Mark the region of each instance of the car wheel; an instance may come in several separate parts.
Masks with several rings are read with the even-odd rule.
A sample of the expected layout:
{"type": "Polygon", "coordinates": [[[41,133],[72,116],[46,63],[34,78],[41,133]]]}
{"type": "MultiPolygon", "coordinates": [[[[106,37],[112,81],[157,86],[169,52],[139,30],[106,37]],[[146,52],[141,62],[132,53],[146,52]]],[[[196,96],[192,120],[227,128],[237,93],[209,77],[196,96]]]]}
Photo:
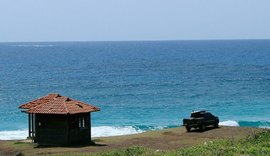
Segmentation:
{"type": "Polygon", "coordinates": [[[206,127],[205,125],[201,125],[200,128],[200,129],[202,132],[205,131],[206,127]]]}
{"type": "Polygon", "coordinates": [[[190,132],[191,128],[191,127],[186,126],[187,133],[188,132],[190,132]]]}

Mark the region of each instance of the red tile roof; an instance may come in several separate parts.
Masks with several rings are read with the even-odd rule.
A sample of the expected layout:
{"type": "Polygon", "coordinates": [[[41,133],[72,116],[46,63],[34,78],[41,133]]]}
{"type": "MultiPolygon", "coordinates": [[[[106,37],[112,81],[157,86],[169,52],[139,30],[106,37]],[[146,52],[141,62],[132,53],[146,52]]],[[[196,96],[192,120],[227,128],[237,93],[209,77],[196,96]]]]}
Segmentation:
{"type": "Polygon", "coordinates": [[[59,97],[57,96],[61,96],[61,95],[54,93],[56,94],[48,94],[48,95],[34,100],[24,104],[20,106],[19,107],[19,108],[24,109],[29,109],[38,105],[50,102],[51,101],[55,98],[59,97]]]}
{"type": "Polygon", "coordinates": [[[72,114],[85,113],[98,111],[100,110],[99,108],[85,103],[80,101],[74,100],[64,96],[62,96],[58,94],[48,94],[48,95],[19,106],[19,108],[25,109],[29,109],[24,112],[38,114],[72,114]]]}

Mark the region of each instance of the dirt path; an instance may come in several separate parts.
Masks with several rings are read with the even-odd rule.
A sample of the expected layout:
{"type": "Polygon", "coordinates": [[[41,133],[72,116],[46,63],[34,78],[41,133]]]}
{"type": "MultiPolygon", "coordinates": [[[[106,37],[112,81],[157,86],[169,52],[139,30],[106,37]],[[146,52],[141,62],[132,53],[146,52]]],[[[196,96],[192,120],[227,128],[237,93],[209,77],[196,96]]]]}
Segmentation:
{"type": "Polygon", "coordinates": [[[193,131],[188,134],[185,129],[181,127],[182,128],[177,128],[155,131],[151,131],[139,134],[123,136],[96,138],[93,139],[97,145],[93,146],[65,147],[42,147],[36,148],[33,144],[29,143],[25,143],[21,141],[0,141],[0,155],[13,155],[18,152],[22,152],[26,155],[37,155],[59,153],[82,152],[97,152],[123,148],[133,146],[142,146],[147,147],[158,150],[170,150],[182,147],[188,147],[199,144],[203,143],[206,141],[215,140],[225,138],[240,139],[253,134],[262,130],[262,129],[253,128],[237,127],[222,127],[215,129],[208,129],[204,132],[193,131]]]}

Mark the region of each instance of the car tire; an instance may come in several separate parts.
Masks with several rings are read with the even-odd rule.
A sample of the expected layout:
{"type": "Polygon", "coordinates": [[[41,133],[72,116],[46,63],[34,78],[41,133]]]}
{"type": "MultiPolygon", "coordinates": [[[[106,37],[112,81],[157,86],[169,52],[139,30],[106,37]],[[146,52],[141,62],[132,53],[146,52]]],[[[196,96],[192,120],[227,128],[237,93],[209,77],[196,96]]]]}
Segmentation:
{"type": "Polygon", "coordinates": [[[191,127],[186,126],[187,133],[188,132],[190,132],[191,128],[191,127]]]}
{"type": "Polygon", "coordinates": [[[200,131],[202,132],[206,130],[206,126],[204,124],[200,126],[200,131]]]}

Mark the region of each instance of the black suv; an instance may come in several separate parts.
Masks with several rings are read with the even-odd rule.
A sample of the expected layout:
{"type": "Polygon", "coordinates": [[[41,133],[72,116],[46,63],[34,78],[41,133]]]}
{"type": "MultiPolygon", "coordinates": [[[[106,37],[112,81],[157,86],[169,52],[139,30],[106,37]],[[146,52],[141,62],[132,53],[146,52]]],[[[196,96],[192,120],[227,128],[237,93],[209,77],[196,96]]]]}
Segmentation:
{"type": "Polygon", "coordinates": [[[206,127],[207,126],[211,126],[211,125],[217,128],[219,123],[219,119],[218,117],[213,115],[209,112],[205,111],[193,111],[191,114],[190,118],[186,119],[183,119],[183,126],[185,126],[187,131],[190,132],[191,128],[198,128],[202,131],[205,131],[206,127]]]}

